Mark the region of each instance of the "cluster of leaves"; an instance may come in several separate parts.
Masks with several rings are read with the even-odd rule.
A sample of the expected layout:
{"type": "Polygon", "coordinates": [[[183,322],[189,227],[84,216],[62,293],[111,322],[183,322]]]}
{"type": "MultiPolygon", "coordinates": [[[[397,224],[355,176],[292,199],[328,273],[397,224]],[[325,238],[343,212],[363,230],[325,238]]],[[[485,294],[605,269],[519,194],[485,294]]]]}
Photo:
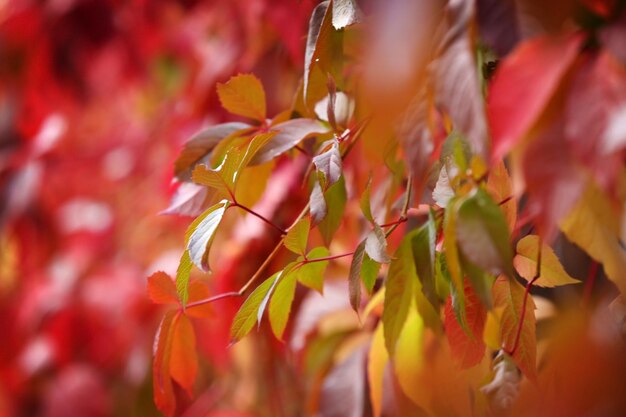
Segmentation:
{"type": "MultiPolygon", "coordinates": [[[[195,336],[186,316],[218,300],[246,296],[230,324],[230,342],[239,342],[267,317],[275,338],[283,340],[298,299],[298,284],[321,294],[331,285],[347,281],[344,297],[355,312],[335,322],[292,326],[292,342],[300,340],[307,393],[306,412],[318,415],[483,415],[496,411],[579,410],[552,392],[541,410],[526,385],[547,386],[559,372],[553,365],[538,370],[536,303],[530,293],[532,286],[551,288],[579,283],[565,269],[552,246],[558,231],[592,258],[621,292],[626,291],[626,257],[621,226],[624,200],[624,179],[626,60],[618,42],[624,35],[625,4],[611,1],[561,2],[565,7],[540,19],[534,14],[541,4],[528,0],[522,8],[515,2],[469,1],[392,3],[362,12],[352,0],[323,1],[312,11],[304,60],[304,74],[291,108],[268,120],[264,87],[252,74],[238,74],[216,88],[222,107],[247,122],[229,122],[204,129],[187,142],[175,164],[178,180],[200,186],[204,193],[187,196],[183,205],[205,208],[187,230],[184,250],[175,279],[158,272],[148,279],[153,299],[178,303],[177,309],[165,315],[155,341],[154,384],[156,404],[167,416],[178,413],[171,379],[190,392],[198,369],[192,347],[195,336]],[[238,209],[264,223],[277,238],[265,237],[267,255],[241,289],[198,299],[189,286],[192,265],[209,273],[215,238],[232,209],[238,209]],[[288,216],[260,214],[272,182],[285,167],[291,167],[308,202],[288,216]],[[389,52],[407,58],[390,68],[381,59],[389,52]],[[523,24],[536,17],[535,33],[523,24]]],[[[577,329],[553,344],[555,353],[566,350],[561,340],[587,339],[586,330],[577,329]]],[[[614,398],[609,412],[624,411],[624,401],[614,398]]],[[[605,378],[614,379],[624,368],[621,360],[605,378]]],[[[618,336],[612,333],[610,346],[623,353],[618,336]]],[[[298,319],[311,314],[304,299],[298,319]]],[[[589,407],[601,399],[589,396],[589,407]]]]}

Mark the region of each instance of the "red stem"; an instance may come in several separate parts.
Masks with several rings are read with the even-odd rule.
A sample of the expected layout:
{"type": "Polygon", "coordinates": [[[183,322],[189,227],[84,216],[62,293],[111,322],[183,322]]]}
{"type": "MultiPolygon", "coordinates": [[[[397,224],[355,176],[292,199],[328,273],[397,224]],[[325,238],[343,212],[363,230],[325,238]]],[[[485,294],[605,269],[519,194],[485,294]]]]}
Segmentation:
{"type": "Polygon", "coordinates": [[[274,228],[282,234],[280,235],[284,235],[288,232],[281,228],[270,220],[258,213],[247,207],[240,204],[236,202],[233,202],[232,207],[238,207],[252,215],[258,218],[274,228]]]}
{"type": "Polygon", "coordinates": [[[227,298],[236,297],[242,296],[242,293],[238,292],[229,292],[225,293],[219,294],[209,298],[186,304],[186,309],[206,304],[223,299],[227,298]]]}
{"type": "Polygon", "coordinates": [[[407,221],[407,217],[401,217],[397,220],[389,223],[379,225],[381,228],[388,227],[396,225],[403,223],[407,221]]]}
{"type": "Polygon", "coordinates": [[[347,253],[318,258],[311,259],[307,259],[301,262],[303,264],[311,263],[316,262],[326,261],[340,258],[350,256],[354,254],[354,252],[351,252],[347,253]]]}

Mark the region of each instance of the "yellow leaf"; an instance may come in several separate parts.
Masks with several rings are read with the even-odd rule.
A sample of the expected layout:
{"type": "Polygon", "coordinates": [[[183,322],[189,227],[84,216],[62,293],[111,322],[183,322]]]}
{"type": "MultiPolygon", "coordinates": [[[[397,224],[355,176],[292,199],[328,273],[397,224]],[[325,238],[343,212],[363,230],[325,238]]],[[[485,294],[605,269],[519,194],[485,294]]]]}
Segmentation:
{"type": "Polygon", "coordinates": [[[502,346],[501,337],[501,320],[504,308],[502,307],[497,307],[487,312],[487,316],[483,332],[483,340],[487,346],[491,349],[495,350],[499,350],[502,346]]]}
{"type": "Polygon", "coordinates": [[[500,204],[505,216],[510,232],[514,230],[517,217],[517,202],[513,195],[513,190],[512,181],[503,161],[500,161],[491,168],[487,182],[487,188],[496,203],[500,204]],[[501,203],[508,199],[510,199],[505,203],[501,203]]]}
{"type": "Polygon", "coordinates": [[[263,122],[266,117],[266,104],[265,93],[262,85],[258,79],[252,74],[241,74],[231,78],[226,84],[217,84],[217,92],[222,106],[231,113],[257,120],[263,122]]]}
{"type": "Polygon", "coordinates": [[[608,278],[614,282],[622,294],[626,294],[626,252],[619,242],[620,223],[618,213],[606,196],[596,187],[590,184],[579,201],[571,212],[560,224],[561,229],[568,239],[580,247],[594,259],[603,264],[604,270],[608,278]]]}
{"type": "Polygon", "coordinates": [[[399,384],[403,392],[412,400],[417,404],[423,404],[423,394],[420,389],[420,377],[423,364],[423,358],[424,322],[417,312],[414,302],[412,304],[405,323],[400,334],[396,345],[393,362],[394,362],[394,369],[398,379],[399,384]]]}
{"type": "Polygon", "coordinates": [[[383,389],[384,371],[389,359],[385,346],[383,325],[380,321],[373,335],[369,353],[367,369],[370,392],[370,398],[372,406],[372,413],[374,417],[380,417],[383,398],[383,389]]]}
{"type": "MultiPolygon", "coordinates": [[[[547,244],[543,243],[541,251],[541,265],[539,278],[535,281],[535,285],[542,287],[553,287],[570,284],[580,283],[580,281],[573,278],[565,271],[559,260],[553,250],[547,244]]],[[[518,274],[528,281],[532,280],[536,273],[537,267],[538,248],[540,240],[539,236],[535,235],[529,235],[521,239],[517,244],[517,254],[514,258],[513,262],[518,274]]]]}
{"type": "Polygon", "coordinates": [[[310,226],[310,221],[308,216],[305,216],[292,227],[288,231],[284,239],[284,243],[285,247],[296,254],[305,255],[306,251],[307,244],[310,226]]]}

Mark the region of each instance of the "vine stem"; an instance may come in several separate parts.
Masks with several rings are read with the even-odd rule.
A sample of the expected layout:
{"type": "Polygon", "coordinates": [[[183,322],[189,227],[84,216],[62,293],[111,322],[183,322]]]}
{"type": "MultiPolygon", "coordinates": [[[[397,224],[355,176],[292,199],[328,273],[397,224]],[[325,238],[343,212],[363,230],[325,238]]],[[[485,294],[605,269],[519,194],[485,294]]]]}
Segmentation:
{"type": "Polygon", "coordinates": [[[513,347],[509,350],[503,347],[503,349],[508,355],[513,356],[518,347],[524,322],[527,302],[528,298],[530,294],[530,289],[532,286],[541,275],[542,246],[542,240],[543,239],[539,238],[536,273],[526,286],[524,294],[520,316],[513,347]]]}
{"type": "Polygon", "coordinates": [[[262,215],[247,207],[235,201],[231,204],[231,207],[238,207],[250,214],[258,218],[275,229],[281,233],[281,235],[284,235],[288,232],[281,228],[273,222],[262,215]]]}

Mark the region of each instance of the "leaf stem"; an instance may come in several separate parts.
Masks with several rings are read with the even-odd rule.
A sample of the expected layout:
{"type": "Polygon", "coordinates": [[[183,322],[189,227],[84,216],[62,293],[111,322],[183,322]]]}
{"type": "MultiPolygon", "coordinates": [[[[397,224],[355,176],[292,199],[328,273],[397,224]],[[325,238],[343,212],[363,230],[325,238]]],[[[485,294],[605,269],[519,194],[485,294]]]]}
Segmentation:
{"type": "Polygon", "coordinates": [[[235,201],[236,202],[233,202],[231,206],[234,207],[238,207],[252,215],[258,218],[274,228],[282,234],[280,235],[285,235],[287,232],[274,223],[273,222],[262,215],[247,207],[235,201]]]}
{"type": "Polygon", "coordinates": [[[541,275],[542,244],[542,240],[543,239],[539,238],[536,273],[526,286],[524,295],[522,305],[519,322],[514,342],[512,349],[508,350],[503,347],[504,352],[512,356],[513,356],[518,347],[520,339],[524,321],[525,315],[526,310],[527,300],[530,294],[530,289],[534,283],[541,275]]]}
{"type": "Polygon", "coordinates": [[[300,263],[302,264],[306,264],[316,262],[327,261],[341,258],[353,255],[355,253],[353,252],[348,252],[350,253],[346,253],[337,255],[333,255],[324,257],[309,259],[305,259],[305,260],[300,263]]]}

